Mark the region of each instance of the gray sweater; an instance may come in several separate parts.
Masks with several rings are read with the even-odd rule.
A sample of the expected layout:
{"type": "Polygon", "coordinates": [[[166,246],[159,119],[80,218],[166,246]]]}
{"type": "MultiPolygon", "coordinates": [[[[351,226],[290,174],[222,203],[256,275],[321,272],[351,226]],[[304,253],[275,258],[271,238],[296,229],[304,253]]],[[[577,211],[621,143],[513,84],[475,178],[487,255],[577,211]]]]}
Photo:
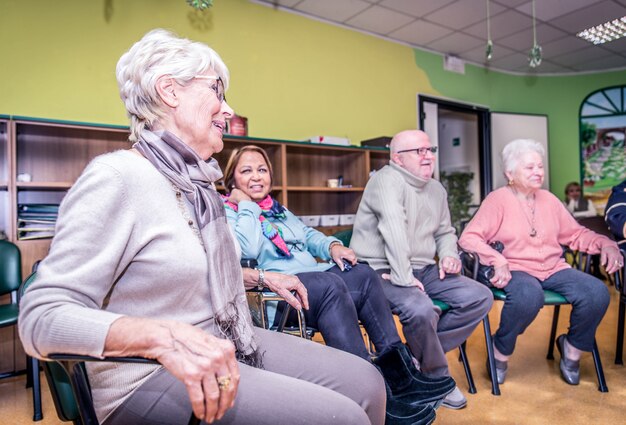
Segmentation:
{"type": "MultiPolygon", "coordinates": [[[[116,319],[124,315],[173,320],[197,325],[213,334],[219,334],[213,323],[207,280],[206,256],[196,236],[185,221],[177,204],[172,186],[146,159],[129,151],[118,151],[93,159],[63,201],[49,254],[40,265],[37,279],[21,301],[19,333],[27,353],[43,359],[50,353],[67,352],[101,357],[109,328],[116,319]]],[[[96,363],[89,365],[90,380],[97,414],[101,422],[159,367],[151,365],[96,363]]],[[[193,214],[191,206],[187,205],[189,213],[193,214]]]]}
{"type": "Polygon", "coordinates": [[[433,179],[425,180],[417,177],[392,162],[373,175],[367,184],[355,220],[353,234],[350,245],[360,260],[366,260],[373,269],[391,269],[391,283],[400,286],[411,286],[413,279],[413,269],[420,269],[435,262],[434,256],[459,258],[455,230],[451,224],[446,191],[438,181],[433,179]]]}

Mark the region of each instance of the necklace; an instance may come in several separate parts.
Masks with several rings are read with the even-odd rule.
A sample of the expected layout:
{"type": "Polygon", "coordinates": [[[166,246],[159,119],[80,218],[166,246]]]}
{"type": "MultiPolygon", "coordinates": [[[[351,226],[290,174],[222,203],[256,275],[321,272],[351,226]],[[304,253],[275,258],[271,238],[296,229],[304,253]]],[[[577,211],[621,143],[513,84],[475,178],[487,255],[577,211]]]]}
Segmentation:
{"type": "Polygon", "coordinates": [[[204,243],[200,231],[198,227],[191,217],[182,197],[182,190],[172,183],[172,187],[174,190],[178,207],[183,217],[194,234],[196,235],[201,246],[204,248],[204,243]]]}
{"type": "Polygon", "coordinates": [[[531,229],[530,228],[529,237],[536,237],[538,232],[535,227],[535,197],[533,193],[532,200],[527,199],[527,205],[531,212],[531,218],[529,219],[523,204],[518,195],[518,193],[513,187],[509,186],[520,204],[522,208],[522,211],[531,229]]]}

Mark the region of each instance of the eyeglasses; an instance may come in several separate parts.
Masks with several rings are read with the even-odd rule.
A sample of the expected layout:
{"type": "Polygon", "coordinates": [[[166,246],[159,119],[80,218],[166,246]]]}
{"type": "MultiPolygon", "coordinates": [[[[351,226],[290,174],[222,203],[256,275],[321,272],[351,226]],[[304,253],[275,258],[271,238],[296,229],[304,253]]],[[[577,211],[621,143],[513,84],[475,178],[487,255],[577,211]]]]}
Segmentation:
{"type": "Polygon", "coordinates": [[[429,147],[425,147],[410,149],[402,150],[397,152],[398,154],[402,153],[411,152],[415,152],[420,156],[425,156],[429,151],[433,154],[437,152],[438,148],[437,146],[433,146],[429,147]]]}
{"type": "Polygon", "coordinates": [[[194,79],[211,80],[216,80],[216,84],[211,84],[210,87],[215,93],[220,103],[226,102],[224,84],[220,76],[205,76],[199,75],[201,76],[195,76],[194,79]]]}

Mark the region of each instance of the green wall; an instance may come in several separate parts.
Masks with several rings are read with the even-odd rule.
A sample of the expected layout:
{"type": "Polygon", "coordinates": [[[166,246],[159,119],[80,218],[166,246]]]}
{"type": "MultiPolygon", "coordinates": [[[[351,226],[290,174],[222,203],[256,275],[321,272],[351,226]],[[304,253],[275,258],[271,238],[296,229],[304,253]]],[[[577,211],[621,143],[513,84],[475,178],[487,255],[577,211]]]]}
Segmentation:
{"type": "Polygon", "coordinates": [[[118,57],[146,32],[155,27],[168,28],[183,36],[206,42],[220,53],[231,71],[231,87],[228,93],[229,104],[240,114],[249,118],[250,136],[303,140],[314,135],[348,136],[355,145],[363,139],[392,134],[400,130],[416,126],[416,93],[422,93],[486,105],[497,111],[548,114],[550,126],[551,183],[557,194],[568,180],[578,180],[578,107],[587,94],[601,87],[626,83],[626,72],[569,77],[517,77],[466,65],[466,75],[444,72],[440,56],[251,3],[245,0],[217,0],[208,13],[196,13],[182,0],[60,0],[53,2],[42,0],[0,0],[0,114],[6,114],[126,125],[127,121],[117,93],[114,71],[118,57]]]}

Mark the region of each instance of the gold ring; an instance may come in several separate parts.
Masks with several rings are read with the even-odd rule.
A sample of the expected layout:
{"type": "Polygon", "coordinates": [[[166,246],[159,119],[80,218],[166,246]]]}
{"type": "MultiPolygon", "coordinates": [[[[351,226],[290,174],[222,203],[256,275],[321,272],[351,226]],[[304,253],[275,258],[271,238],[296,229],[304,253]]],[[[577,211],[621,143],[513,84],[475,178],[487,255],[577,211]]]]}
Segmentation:
{"type": "Polygon", "coordinates": [[[218,387],[220,391],[227,390],[230,388],[231,381],[231,377],[230,375],[226,375],[224,376],[219,376],[216,378],[218,385],[218,387]]]}

